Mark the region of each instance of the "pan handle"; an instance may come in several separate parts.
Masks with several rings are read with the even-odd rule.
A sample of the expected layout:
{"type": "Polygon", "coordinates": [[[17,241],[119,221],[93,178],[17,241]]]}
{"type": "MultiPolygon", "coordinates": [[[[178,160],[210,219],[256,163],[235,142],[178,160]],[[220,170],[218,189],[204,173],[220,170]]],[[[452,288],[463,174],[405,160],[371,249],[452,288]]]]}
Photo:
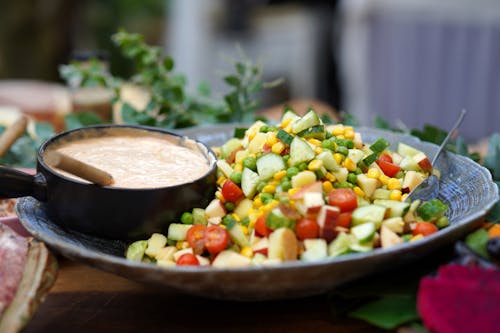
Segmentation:
{"type": "Polygon", "coordinates": [[[0,166],[0,198],[15,198],[27,196],[35,197],[37,200],[44,201],[46,200],[46,186],[45,177],[41,174],[34,175],[10,168],[0,166]]]}

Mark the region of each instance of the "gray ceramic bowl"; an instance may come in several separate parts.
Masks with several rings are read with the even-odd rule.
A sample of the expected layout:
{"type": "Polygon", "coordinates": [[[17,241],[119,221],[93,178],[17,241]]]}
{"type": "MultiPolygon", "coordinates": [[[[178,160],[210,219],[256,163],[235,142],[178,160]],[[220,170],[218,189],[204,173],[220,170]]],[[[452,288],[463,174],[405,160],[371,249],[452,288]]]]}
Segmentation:
{"type": "MultiPolygon", "coordinates": [[[[36,237],[45,242],[56,251],[65,256],[131,279],[177,289],[188,293],[211,298],[239,300],[266,300],[299,297],[321,293],[347,282],[379,272],[407,265],[463,237],[472,229],[478,226],[488,211],[498,199],[498,190],[491,178],[489,171],[467,158],[451,154],[445,154],[439,160],[438,167],[442,173],[440,198],[450,206],[449,216],[451,221],[450,226],[422,240],[386,249],[378,249],[368,253],[353,254],[314,263],[288,262],[278,266],[229,269],[217,269],[210,267],[184,267],[162,268],[151,264],[130,262],[123,257],[126,244],[121,242],[102,239],[62,229],[48,218],[45,205],[29,197],[18,200],[17,212],[25,228],[36,237]]],[[[188,129],[181,133],[213,146],[219,145],[232,136],[234,125],[220,125],[188,129]]],[[[437,150],[437,146],[421,142],[414,137],[366,128],[359,128],[365,142],[372,142],[381,136],[393,143],[401,141],[417,147],[430,156],[437,150]]]]}

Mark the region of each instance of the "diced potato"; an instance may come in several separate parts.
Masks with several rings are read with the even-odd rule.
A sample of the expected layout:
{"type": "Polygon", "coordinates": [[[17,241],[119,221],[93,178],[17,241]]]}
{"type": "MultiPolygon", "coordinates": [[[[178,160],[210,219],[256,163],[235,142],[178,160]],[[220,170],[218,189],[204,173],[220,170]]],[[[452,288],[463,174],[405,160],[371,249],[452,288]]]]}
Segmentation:
{"type": "Polygon", "coordinates": [[[153,233],[149,239],[148,242],[147,247],[145,251],[145,254],[151,257],[156,257],[157,254],[159,250],[165,246],[167,242],[167,238],[163,235],[159,233],[153,233]]]}
{"type": "Polygon", "coordinates": [[[245,267],[251,265],[251,259],[247,257],[235,252],[231,250],[226,250],[219,253],[212,263],[212,266],[217,267],[223,268],[230,267],[245,267]]]}
{"type": "Polygon", "coordinates": [[[279,259],[284,261],[293,260],[297,260],[298,250],[298,242],[294,232],[287,228],[280,228],[273,231],[269,237],[269,242],[268,255],[269,259],[279,259]]]}
{"type": "Polygon", "coordinates": [[[292,187],[296,188],[300,188],[306,186],[315,182],[316,180],[316,176],[314,172],[307,170],[305,170],[300,172],[296,175],[292,177],[291,181],[292,185],[292,187]]]}

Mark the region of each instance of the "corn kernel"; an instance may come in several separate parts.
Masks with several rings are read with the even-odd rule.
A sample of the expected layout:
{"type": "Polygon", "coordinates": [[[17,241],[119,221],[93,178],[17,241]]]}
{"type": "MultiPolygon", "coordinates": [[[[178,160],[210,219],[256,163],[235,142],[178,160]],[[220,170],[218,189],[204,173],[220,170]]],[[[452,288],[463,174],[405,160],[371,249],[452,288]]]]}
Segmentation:
{"type": "Polygon", "coordinates": [[[322,187],[323,185],[323,191],[326,193],[332,192],[333,188],[332,182],[328,181],[324,181],[326,182],[323,182],[322,187]]]}
{"type": "Polygon", "coordinates": [[[323,161],[322,160],[314,159],[308,165],[308,169],[312,171],[316,171],[320,169],[323,165],[323,161]]]}
{"type": "Polygon", "coordinates": [[[240,254],[246,257],[251,258],[253,257],[253,250],[248,246],[246,246],[241,249],[240,254]]]}
{"type": "Polygon", "coordinates": [[[314,138],[312,138],[308,140],[308,142],[316,146],[321,146],[322,143],[320,143],[322,142],[314,138]]]}
{"type": "Polygon", "coordinates": [[[292,188],[288,190],[288,194],[290,197],[297,193],[300,189],[301,188],[292,188]]]}
{"type": "Polygon", "coordinates": [[[224,176],[220,176],[217,180],[217,184],[220,185],[222,185],[227,178],[224,176]]]}
{"type": "Polygon", "coordinates": [[[285,148],[285,145],[281,142],[277,142],[273,144],[271,149],[273,153],[277,154],[281,154],[285,148]]]}
{"type": "Polygon", "coordinates": [[[276,132],[268,132],[266,142],[267,146],[272,147],[276,142],[277,144],[278,140],[276,136],[276,132]]]}
{"type": "Polygon", "coordinates": [[[225,203],[226,200],[225,199],[220,191],[218,191],[215,193],[215,197],[221,201],[223,203],[225,203]]]}
{"type": "Polygon", "coordinates": [[[344,133],[344,135],[346,139],[350,139],[353,140],[355,136],[354,132],[355,131],[351,129],[351,130],[346,129],[344,133]]]}
{"type": "Polygon", "coordinates": [[[284,126],[284,130],[288,133],[292,133],[292,128],[291,124],[288,124],[285,128],[284,126]]]}
{"type": "Polygon", "coordinates": [[[277,181],[279,181],[285,177],[286,175],[286,170],[282,170],[278,172],[273,175],[273,179],[277,181]]]}
{"type": "Polygon", "coordinates": [[[243,169],[243,168],[242,164],[238,163],[233,167],[233,171],[237,172],[241,172],[243,169]]]}
{"type": "Polygon", "coordinates": [[[343,135],[345,130],[343,126],[335,126],[332,131],[332,133],[334,136],[343,135]]]}
{"type": "Polygon", "coordinates": [[[249,222],[248,227],[250,228],[254,228],[256,223],[257,218],[256,214],[254,215],[249,215],[249,222]]]}
{"type": "Polygon", "coordinates": [[[231,214],[231,216],[236,220],[234,221],[240,222],[241,220],[239,216],[235,213],[231,214]]]}
{"type": "Polygon", "coordinates": [[[256,208],[258,208],[262,207],[263,204],[261,200],[260,196],[256,196],[258,197],[255,197],[253,203],[256,208]]]}
{"type": "Polygon", "coordinates": [[[414,241],[419,240],[424,238],[425,237],[421,234],[418,234],[410,238],[410,241],[414,241]]]}
{"type": "Polygon", "coordinates": [[[365,194],[363,190],[358,186],[355,186],[353,189],[353,190],[358,196],[363,197],[365,196],[365,194]]]}
{"type": "Polygon", "coordinates": [[[381,174],[379,177],[379,179],[382,183],[384,185],[388,185],[390,179],[391,178],[385,175],[386,174],[381,174]]]}
{"type": "Polygon", "coordinates": [[[263,193],[271,193],[271,194],[275,193],[276,189],[276,186],[268,184],[269,185],[264,186],[264,188],[262,190],[263,193]]]}
{"type": "Polygon", "coordinates": [[[279,204],[277,200],[272,200],[271,202],[261,207],[263,211],[271,211],[273,209],[279,204]]]}
{"type": "Polygon", "coordinates": [[[344,165],[348,170],[352,172],[356,170],[357,166],[357,165],[351,158],[347,157],[344,161],[344,165]]]}
{"type": "Polygon", "coordinates": [[[388,182],[387,186],[389,190],[400,190],[401,188],[401,183],[400,179],[394,178],[390,178],[388,182]]]}
{"type": "Polygon", "coordinates": [[[274,179],[268,183],[270,184],[268,185],[272,185],[276,187],[280,184],[280,181],[278,180],[274,180],[274,179]]]}
{"type": "Polygon", "coordinates": [[[369,168],[367,172],[367,177],[377,179],[380,177],[380,171],[378,169],[374,168],[369,168]]]}
{"type": "Polygon", "coordinates": [[[332,172],[327,172],[325,176],[325,177],[328,181],[332,182],[332,183],[336,181],[336,176],[331,173],[332,172]]]}
{"type": "Polygon", "coordinates": [[[324,150],[320,147],[316,147],[314,150],[314,153],[317,155],[321,154],[323,151],[324,150]]]}
{"type": "Polygon", "coordinates": [[[283,120],[283,122],[281,123],[281,127],[284,128],[288,126],[292,120],[292,118],[290,118],[283,120]]]}
{"type": "Polygon", "coordinates": [[[339,164],[340,164],[344,158],[344,155],[343,155],[339,153],[335,153],[333,156],[334,158],[338,165],[339,164]]]}
{"type": "Polygon", "coordinates": [[[249,231],[247,227],[243,225],[240,226],[240,227],[242,231],[245,235],[249,235],[249,231]]]}
{"type": "Polygon", "coordinates": [[[180,250],[185,249],[189,247],[189,245],[187,241],[177,241],[176,246],[176,248],[180,250]]]}
{"type": "Polygon", "coordinates": [[[402,192],[399,190],[392,190],[390,193],[389,199],[390,198],[392,200],[401,201],[402,196],[402,192]]]}
{"type": "Polygon", "coordinates": [[[220,224],[218,226],[224,229],[228,228],[225,226],[226,225],[220,224]]]}
{"type": "Polygon", "coordinates": [[[347,131],[352,131],[355,129],[351,126],[344,126],[344,130],[347,131]]]}

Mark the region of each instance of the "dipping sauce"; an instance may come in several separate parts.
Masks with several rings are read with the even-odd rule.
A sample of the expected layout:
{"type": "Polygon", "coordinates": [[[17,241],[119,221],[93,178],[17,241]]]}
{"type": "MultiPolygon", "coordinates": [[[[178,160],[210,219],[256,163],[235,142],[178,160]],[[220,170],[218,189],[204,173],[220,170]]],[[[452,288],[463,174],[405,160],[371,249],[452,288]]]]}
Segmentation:
{"type": "MultiPolygon", "coordinates": [[[[51,145],[45,153],[55,150],[107,172],[111,174],[114,180],[113,187],[128,188],[154,188],[170,186],[188,183],[202,177],[210,170],[212,164],[208,158],[206,152],[200,151],[200,146],[195,141],[167,134],[127,128],[112,128],[93,132],[85,137],[62,140],[51,145]]],[[[58,172],[68,177],[84,181],[78,177],[54,168],[58,172]]]]}

